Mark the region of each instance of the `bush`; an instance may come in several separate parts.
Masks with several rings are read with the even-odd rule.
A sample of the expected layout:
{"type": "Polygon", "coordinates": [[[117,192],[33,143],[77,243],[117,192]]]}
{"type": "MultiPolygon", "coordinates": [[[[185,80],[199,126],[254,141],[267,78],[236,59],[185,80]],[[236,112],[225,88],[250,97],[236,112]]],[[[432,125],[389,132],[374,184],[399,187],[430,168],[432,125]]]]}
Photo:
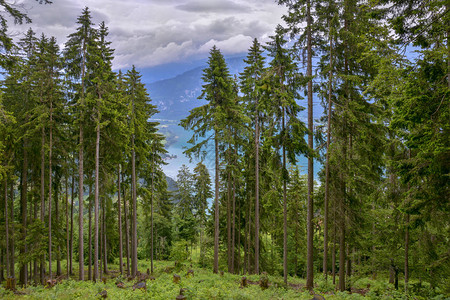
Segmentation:
{"type": "Polygon", "coordinates": [[[172,243],[170,254],[171,261],[172,260],[180,262],[183,262],[187,260],[189,256],[188,243],[187,241],[183,240],[172,243]]]}

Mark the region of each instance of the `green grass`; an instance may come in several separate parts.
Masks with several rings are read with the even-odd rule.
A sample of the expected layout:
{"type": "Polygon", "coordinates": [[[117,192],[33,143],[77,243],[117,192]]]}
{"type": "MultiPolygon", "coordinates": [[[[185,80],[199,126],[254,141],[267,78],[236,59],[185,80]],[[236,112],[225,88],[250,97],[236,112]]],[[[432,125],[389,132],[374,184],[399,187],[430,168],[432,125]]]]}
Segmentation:
{"type": "MultiPolygon", "coordinates": [[[[270,288],[263,290],[256,284],[250,284],[244,288],[239,287],[242,276],[226,273],[222,276],[218,274],[213,274],[210,269],[204,269],[185,263],[179,268],[174,268],[174,262],[166,261],[156,261],[154,276],[156,280],[147,282],[147,290],[137,290],[133,291],[132,287],[135,281],[127,281],[126,278],[118,277],[117,264],[109,267],[114,271],[108,277],[106,284],[101,282],[95,283],[88,281],[80,282],[72,279],[63,281],[51,288],[40,286],[31,286],[17,290],[25,295],[18,296],[0,286],[0,299],[102,299],[97,294],[103,290],[107,291],[108,299],[175,299],[181,288],[185,288],[186,299],[312,299],[311,294],[304,289],[305,280],[290,277],[288,288],[284,285],[282,277],[269,275],[270,288]],[[125,283],[126,289],[117,288],[115,283],[118,279],[125,283]],[[173,282],[173,274],[181,275],[181,282],[177,284],[173,282]],[[186,277],[188,269],[194,269],[195,277],[186,277]],[[164,271],[170,269],[168,273],[164,271]]],[[[335,292],[330,279],[326,280],[317,274],[315,292],[329,299],[408,299],[402,292],[394,290],[393,286],[380,281],[375,281],[368,278],[362,278],[354,281],[354,288],[364,291],[365,297],[357,293],[347,293],[335,292]]],[[[144,273],[150,266],[149,261],[139,261],[139,270],[144,273]]],[[[418,294],[410,299],[447,299],[443,296],[423,297],[418,294]]],[[[246,276],[250,281],[257,282],[261,276],[257,275],[246,276]]]]}

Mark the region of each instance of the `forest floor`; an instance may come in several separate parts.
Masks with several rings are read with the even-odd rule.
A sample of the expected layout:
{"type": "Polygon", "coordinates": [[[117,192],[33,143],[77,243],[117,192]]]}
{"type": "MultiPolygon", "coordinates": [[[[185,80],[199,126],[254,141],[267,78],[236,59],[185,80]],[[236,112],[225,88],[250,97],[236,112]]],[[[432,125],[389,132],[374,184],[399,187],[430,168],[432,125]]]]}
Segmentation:
{"type": "MultiPolygon", "coordinates": [[[[450,297],[435,292],[431,294],[425,290],[420,293],[410,294],[408,298],[401,289],[395,290],[393,286],[385,281],[373,280],[365,277],[352,281],[352,292],[336,292],[330,277],[326,282],[321,275],[316,275],[314,293],[305,290],[305,279],[289,277],[287,287],[283,282],[283,276],[247,275],[247,287],[242,286],[242,275],[236,275],[227,273],[219,274],[213,274],[210,268],[206,269],[187,263],[181,264],[176,267],[174,261],[155,261],[153,278],[148,277],[141,286],[136,288],[137,280],[128,281],[126,277],[120,276],[117,265],[112,265],[106,278],[105,282],[77,281],[75,275],[69,280],[64,279],[52,286],[29,286],[25,288],[19,288],[14,292],[6,290],[3,284],[0,288],[0,299],[150,299],[287,299],[312,299],[314,294],[320,299],[319,295],[327,299],[450,299],[450,297]],[[260,285],[263,278],[268,278],[268,287],[263,289],[260,285]],[[183,294],[186,298],[176,298],[180,293],[180,289],[184,289],[183,294]],[[179,275],[179,283],[174,283],[174,275],[179,275]],[[193,271],[194,275],[188,273],[189,269],[193,271]]],[[[140,261],[138,269],[143,273],[142,277],[147,277],[146,270],[151,267],[149,261],[140,261]]]]}

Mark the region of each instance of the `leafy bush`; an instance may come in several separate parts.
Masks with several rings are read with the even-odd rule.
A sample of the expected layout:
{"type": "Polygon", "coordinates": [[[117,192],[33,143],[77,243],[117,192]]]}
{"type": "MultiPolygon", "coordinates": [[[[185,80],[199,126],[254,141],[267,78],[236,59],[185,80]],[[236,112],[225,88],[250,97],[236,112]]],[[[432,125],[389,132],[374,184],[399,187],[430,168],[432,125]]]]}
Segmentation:
{"type": "Polygon", "coordinates": [[[173,243],[171,248],[170,255],[171,260],[177,261],[179,262],[183,262],[187,260],[189,256],[188,243],[187,241],[182,240],[173,243]]]}

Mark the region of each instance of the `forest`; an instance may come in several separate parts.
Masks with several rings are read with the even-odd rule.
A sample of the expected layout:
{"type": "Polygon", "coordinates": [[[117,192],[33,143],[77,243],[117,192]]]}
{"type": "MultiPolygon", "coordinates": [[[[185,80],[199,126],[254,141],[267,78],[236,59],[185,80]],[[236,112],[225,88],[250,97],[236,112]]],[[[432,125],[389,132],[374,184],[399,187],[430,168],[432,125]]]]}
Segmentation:
{"type": "MultiPolygon", "coordinates": [[[[90,8],[83,9],[76,20],[76,29],[61,46],[54,37],[36,34],[32,27],[19,38],[8,33],[8,23],[31,23],[26,13],[10,1],[0,1],[0,120],[0,298],[63,299],[111,298],[116,299],[365,299],[446,299],[450,293],[450,2],[442,0],[277,0],[287,10],[267,42],[262,43],[255,38],[244,61],[246,69],[237,76],[231,74],[220,48],[212,47],[203,73],[201,97],[207,103],[192,110],[179,124],[192,135],[184,154],[198,164],[192,170],[184,164],[178,171],[175,191],[170,189],[162,167],[168,154],[164,135],[152,117],[158,110],[136,67],[113,71],[114,52],[106,23],[93,18],[90,8]],[[313,119],[314,103],[324,107],[321,119],[313,119]],[[307,157],[307,166],[299,165],[299,158],[307,157]],[[305,109],[307,119],[298,116],[305,109]]],[[[50,0],[39,0],[36,5],[52,5],[50,0]]]]}

